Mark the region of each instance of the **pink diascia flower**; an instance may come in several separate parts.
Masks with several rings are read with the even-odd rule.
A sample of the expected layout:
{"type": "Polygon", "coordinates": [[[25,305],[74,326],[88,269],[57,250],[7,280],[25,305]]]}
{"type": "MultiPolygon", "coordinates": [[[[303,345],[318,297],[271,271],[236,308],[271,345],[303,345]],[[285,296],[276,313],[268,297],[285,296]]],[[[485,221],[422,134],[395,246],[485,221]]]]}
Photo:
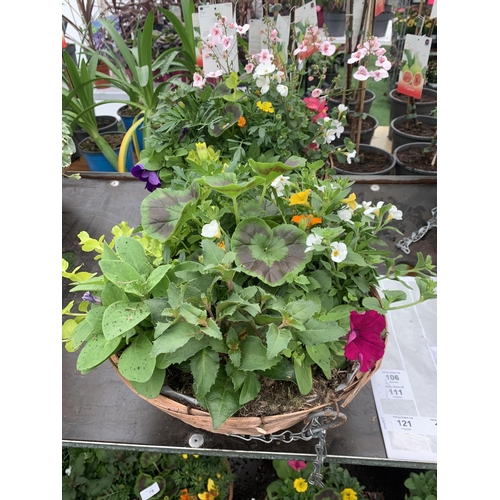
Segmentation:
{"type": "Polygon", "coordinates": [[[314,98],[318,98],[322,93],[322,89],[318,88],[317,88],[312,91],[311,96],[314,98]]]}
{"type": "Polygon", "coordinates": [[[237,32],[241,35],[247,32],[249,28],[249,24],[245,24],[242,26],[237,25],[236,28],[237,32]]]}
{"type": "Polygon", "coordinates": [[[344,349],[344,353],[346,358],[353,361],[356,360],[360,363],[360,371],[363,372],[369,371],[374,366],[375,362],[383,357],[385,349],[385,343],[381,335],[386,326],[385,317],[374,310],[370,310],[360,313],[355,311],[351,311],[350,316],[350,331],[348,334],[347,343],[344,349]]]}
{"type": "Polygon", "coordinates": [[[205,80],[202,75],[198,74],[200,73],[195,72],[193,75],[193,81],[192,85],[195,87],[203,88],[203,87],[205,84],[205,80]]]}
{"type": "Polygon", "coordinates": [[[211,40],[216,44],[222,43],[221,42],[222,30],[220,26],[216,23],[215,25],[211,27],[210,32],[211,40]]]}
{"type": "Polygon", "coordinates": [[[288,460],[288,465],[296,471],[300,471],[302,469],[306,467],[306,463],[304,461],[296,460],[290,460],[289,462],[288,460]]]}
{"type": "Polygon", "coordinates": [[[356,80],[363,81],[367,80],[371,75],[370,73],[365,66],[359,66],[357,72],[352,75],[356,80]]]}
{"type": "Polygon", "coordinates": [[[251,74],[254,69],[254,64],[250,63],[249,63],[245,66],[245,70],[247,74],[251,74]]]}
{"type": "Polygon", "coordinates": [[[373,80],[377,82],[383,79],[388,77],[389,75],[387,71],[385,69],[381,68],[382,69],[372,71],[370,75],[375,79],[373,80]]]}
{"type": "Polygon", "coordinates": [[[329,56],[333,55],[336,49],[335,45],[331,43],[328,41],[322,41],[319,46],[319,50],[323,56],[329,56]]]}

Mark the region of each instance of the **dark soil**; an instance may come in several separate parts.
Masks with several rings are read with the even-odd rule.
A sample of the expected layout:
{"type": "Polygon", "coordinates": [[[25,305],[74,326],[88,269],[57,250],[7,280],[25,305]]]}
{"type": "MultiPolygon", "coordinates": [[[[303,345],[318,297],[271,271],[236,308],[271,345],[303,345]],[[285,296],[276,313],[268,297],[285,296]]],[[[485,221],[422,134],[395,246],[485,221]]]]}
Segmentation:
{"type": "MultiPolygon", "coordinates": [[[[96,116],[96,120],[98,128],[99,129],[101,129],[107,127],[111,125],[117,120],[110,116],[106,116],[100,115],[102,116],[96,116]]],[[[83,129],[78,125],[76,125],[75,128],[76,131],[83,131],[83,129]]]]}
{"type": "Polygon", "coordinates": [[[397,121],[393,124],[394,128],[401,132],[418,137],[427,137],[432,138],[436,132],[437,128],[437,124],[425,123],[421,121],[412,119],[404,120],[397,121]]]}
{"type": "Polygon", "coordinates": [[[374,174],[388,169],[392,163],[392,155],[382,153],[375,151],[362,151],[356,156],[359,158],[359,162],[352,161],[351,164],[346,163],[339,166],[336,161],[332,167],[339,172],[343,171],[360,174],[374,174]]]}
{"type": "Polygon", "coordinates": [[[397,157],[397,162],[410,169],[413,169],[437,173],[437,156],[433,165],[432,162],[436,152],[434,151],[424,151],[429,148],[430,145],[424,144],[421,146],[409,146],[398,150],[397,157]]]}
{"type": "Polygon", "coordinates": [[[132,108],[131,106],[127,105],[118,110],[120,116],[133,117],[134,117],[141,112],[141,110],[136,108],[132,108]]]}
{"type": "MultiPolygon", "coordinates": [[[[125,135],[124,133],[111,133],[109,134],[103,134],[102,136],[106,141],[114,150],[120,148],[123,139],[125,135]]],[[[99,152],[100,150],[93,140],[89,137],[80,143],[80,148],[85,151],[92,152],[99,152]]]]}

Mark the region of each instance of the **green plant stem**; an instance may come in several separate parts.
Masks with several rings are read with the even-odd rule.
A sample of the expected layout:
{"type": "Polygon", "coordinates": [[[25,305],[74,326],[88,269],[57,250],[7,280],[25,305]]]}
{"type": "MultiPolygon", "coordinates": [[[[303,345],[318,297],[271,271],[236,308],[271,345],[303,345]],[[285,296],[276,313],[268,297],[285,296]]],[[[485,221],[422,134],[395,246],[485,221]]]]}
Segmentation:
{"type": "Polygon", "coordinates": [[[236,221],[236,225],[238,225],[240,221],[239,214],[238,206],[236,197],[232,197],[233,204],[233,208],[236,221]]]}
{"type": "Polygon", "coordinates": [[[416,305],[425,301],[427,299],[422,297],[420,299],[412,303],[398,306],[394,307],[389,307],[391,308],[385,310],[389,311],[392,311],[406,308],[415,306],[416,305]]]}

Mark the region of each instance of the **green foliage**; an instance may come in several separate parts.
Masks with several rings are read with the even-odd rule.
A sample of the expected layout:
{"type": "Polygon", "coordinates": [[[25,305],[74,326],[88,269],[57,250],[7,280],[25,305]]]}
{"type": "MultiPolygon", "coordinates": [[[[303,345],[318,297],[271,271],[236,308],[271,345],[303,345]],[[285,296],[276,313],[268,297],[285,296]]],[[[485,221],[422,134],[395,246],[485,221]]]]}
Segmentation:
{"type": "Polygon", "coordinates": [[[218,491],[218,498],[224,500],[228,498],[230,484],[236,479],[229,467],[226,459],[220,457],[193,455],[172,455],[153,452],[138,452],[123,450],[113,450],[86,448],[62,448],[62,500],[128,500],[140,498],[140,492],[156,482],[160,489],[151,499],[156,500],[178,497],[185,491],[194,497],[206,491],[209,479],[214,480],[214,486],[218,491]]]}
{"type": "Polygon", "coordinates": [[[360,500],[364,498],[364,486],[360,484],[357,478],[351,476],[347,470],[336,464],[331,463],[321,468],[323,486],[310,485],[307,481],[310,475],[313,470],[312,463],[307,463],[298,464],[297,461],[277,460],[273,460],[273,466],[277,476],[275,480],[267,486],[266,491],[268,500],[342,500],[346,499],[353,500],[360,500]],[[296,462],[299,470],[295,470],[290,464],[296,462]]]}
{"type": "Polygon", "coordinates": [[[411,472],[409,477],[404,482],[405,487],[410,490],[410,494],[405,496],[405,500],[437,500],[437,475],[435,471],[431,470],[424,473],[418,473],[411,472]]]}

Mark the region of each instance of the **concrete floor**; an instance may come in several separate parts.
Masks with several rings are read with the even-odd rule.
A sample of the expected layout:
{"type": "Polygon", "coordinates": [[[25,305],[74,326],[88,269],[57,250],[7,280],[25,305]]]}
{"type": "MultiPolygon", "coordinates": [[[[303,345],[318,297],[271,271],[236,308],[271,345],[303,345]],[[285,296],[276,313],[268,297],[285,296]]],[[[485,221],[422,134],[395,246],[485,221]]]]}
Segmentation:
{"type": "Polygon", "coordinates": [[[375,130],[371,143],[372,146],[378,147],[386,151],[391,152],[392,141],[388,137],[389,130],[389,126],[378,126],[375,130]]]}

